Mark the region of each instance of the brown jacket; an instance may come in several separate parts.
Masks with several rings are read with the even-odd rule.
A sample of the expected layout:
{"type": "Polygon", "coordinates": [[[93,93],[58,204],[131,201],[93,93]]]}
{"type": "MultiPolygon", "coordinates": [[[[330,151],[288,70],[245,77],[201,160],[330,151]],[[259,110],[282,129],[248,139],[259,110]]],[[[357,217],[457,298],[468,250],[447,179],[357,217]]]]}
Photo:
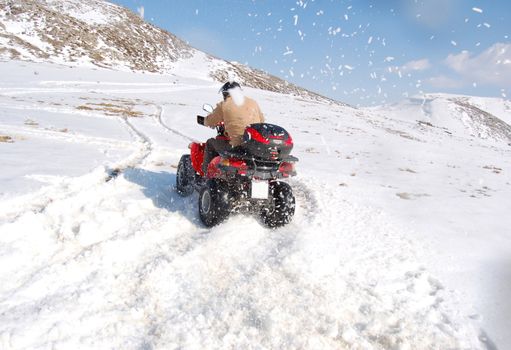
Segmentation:
{"type": "Polygon", "coordinates": [[[264,117],[256,101],[248,97],[244,96],[244,103],[240,106],[236,105],[230,95],[226,100],[219,103],[211,114],[206,117],[205,124],[206,126],[213,127],[223,121],[225,125],[226,134],[230,137],[230,144],[233,146],[237,146],[241,144],[244,131],[247,126],[253,123],[264,123],[264,117]]]}

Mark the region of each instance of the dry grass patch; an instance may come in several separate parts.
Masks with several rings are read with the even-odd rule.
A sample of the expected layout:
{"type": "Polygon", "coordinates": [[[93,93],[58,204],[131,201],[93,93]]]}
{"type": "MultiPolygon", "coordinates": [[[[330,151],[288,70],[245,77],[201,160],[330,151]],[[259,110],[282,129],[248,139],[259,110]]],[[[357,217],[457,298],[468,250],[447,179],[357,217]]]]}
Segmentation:
{"type": "Polygon", "coordinates": [[[93,110],[93,108],[83,105],[79,105],[81,106],[77,106],[76,109],[81,110],[89,110],[87,111],[93,110]]]}
{"type": "Polygon", "coordinates": [[[26,119],[24,122],[25,125],[32,126],[38,126],[39,124],[35,121],[31,119],[26,119]]]}
{"type": "Polygon", "coordinates": [[[413,194],[404,192],[400,192],[402,193],[396,193],[396,197],[397,196],[402,199],[406,200],[410,200],[423,197],[429,197],[430,195],[426,193],[413,194]]]}
{"type": "Polygon", "coordinates": [[[427,121],[423,121],[419,120],[418,123],[420,125],[425,126],[434,127],[433,124],[427,121]]]}
{"type": "Polygon", "coordinates": [[[426,142],[413,136],[405,132],[400,130],[396,130],[389,128],[383,128],[389,133],[394,134],[407,139],[419,142],[425,143],[426,142]]]}
{"type": "Polygon", "coordinates": [[[396,193],[397,196],[402,199],[409,200],[411,199],[411,195],[408,193],[396,193]]]}
{"type": "Polygon", "coordinates": [[[111,102],[107,102],[93,103],[91,102],[84,105],[77,106],[76,109],[80,110],[91,111],[98,111],[103,113],[109,116],[134,117],[140,117],[144,116],[144,113],[134,109],[134,105],[131,101],[123,100],[112,100],[111,102]]]}
{"type": "Polygon", "coordinates": [[[308,147],[310,148],[306,148],[305,151],[305,152],[313,154],[317,154],[321,153],[314,148],[312,147],[308,147]]]}
{"type": "Polygon", "coordinates": [[[483,166],[483,169],[491,170],[493,173],[500,174],[502,172],[502,168],[497,167],[492,165],[486,165],[488,166],[483,166]]]}
{"type": "Polygon", "coordinates": [[[7,143],[13,143],[14,141],[12,137],[7,135],[0,135],[0,142],[7,143]]]}
{"type": "Polygon", "coordinates": [[[416,174],[417,172],[411,169],[407,168],[399,168],[400,171],[412,173],[416,174]]]}

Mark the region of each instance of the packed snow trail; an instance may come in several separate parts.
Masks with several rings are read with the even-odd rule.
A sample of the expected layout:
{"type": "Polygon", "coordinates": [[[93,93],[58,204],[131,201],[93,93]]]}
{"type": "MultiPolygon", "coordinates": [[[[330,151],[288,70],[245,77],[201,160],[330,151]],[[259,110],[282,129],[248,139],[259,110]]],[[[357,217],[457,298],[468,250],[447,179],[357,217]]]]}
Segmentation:
{"type": "MultiPolygon", "coordinates": [[[[125,152],[114,153],[115,159],[102,158],[101,165],[92,167],[79,176],[59,176],[36,192],[6,200],[0,208],[0,348],[18,349],[71,348],[149,348],[160,349],[247,348],[332,348],[483,348],[478,338],[481,332],[477,324],[451,302],[455,296],[421,265],[423,251],[414,239],[412,228],[397,221],[383,211],[358,203],[348,196],[336,177],[321,176],[307,168],[298,169],[300,175],[290,181],[297,199],[296,215],[290,224],[278,230],[269,230],[254,216],[234,215],[221,225],[207,230],[198,219],[197,194],[182,199],[175,191],[175,166],[193,135],[202,140],[211,135],[211,130],[195,126],[196,102],[212,99],[207,89],[183,84],[183,88],[159,86],[167,94],[141,93],[145,86],[129,85],[120,91],[105,89],[99,98],[86,87],[78,88],[78,97],[61,88],[65,81],[54,90],[47,85],[36,98],[67,115],[63,122],[50,111],[37,112],[30,95],[14,103],[31,107],[29,115],[18,121],[15,114],[9,114],[11,124],[25,128],[20,133],[49,143],[62,142],[43,130],[64,126],[79,135],[83,141],[97,142],[99,133],[118,135],[123,141],[111,146],[125,148],[125,152]],[[98,112],[82,108],[124,103],[119,98],[136,101],[135,107],[145,114],[141,117],[121,117],[104,114],[102,119],[118,121],[106,130],[95,130],[98,112]],[[107,181],[110,169],[121,169],[118,175],[107,181]],[[39,122],[38,126],[26,125],[26,118],[39,122]],[[34,128],[40,133],[24,134],[34,128]]],[[[310,122],[308,113],[279,117],[276,111],[276,123],[289,124],[297,145],[295,154],[308,165],[308,154],[315,154],[318,143],[301,145],[300,139],[310,122]]],[[[288,99],[289,104],[301,109],[306,102],[259,92],[261,101],[288,99]]],[[[9,92],[5,89],[0,98],[10,100],[9,92]]],[[[109,155],[110,147],[102,150],[109,155]]]]}
{"type": "MultiPolygon", "coordinates": [[[[52,202],[71,195],[83,190],[81,180],[76,181],[75,179],[62,178],[56,180],[59,184],[57,189],[53,189],[48,194],[48,188],[43,189],[34,195],[28,195],[17,199],[12,202],[0,204],[1,212],[6,220],[10,216],[15,215],[19,208],[24,206],[30,208],[31,211],[44,211],[47,205],[52,202]]],[[[113,166],[113,170],[123,169],[140,165],[150,154],[152,150],[152,145],[150,139],[132,125],[132,123],[126,118],[119,118],[132,135],[133,139],[138,142],[139,145],[136,151],[132,153],[126,158],[117,162],[113,166]]],[[[13,129],[20,133],[26,135],[32,135],[44,138],[57,139],[64,139],[65,141],[89,143],[90,144],[107,144],[112,141],[106,139],[81,135],[71,135],[45,130],[43,131],[17,127],[13,129]]],[[[93,171],[95,181],[101,182],[108,178],[112,170],[101,167],[93,171]],[[106,171],[105,175],[101,174],[106,171]]]]}

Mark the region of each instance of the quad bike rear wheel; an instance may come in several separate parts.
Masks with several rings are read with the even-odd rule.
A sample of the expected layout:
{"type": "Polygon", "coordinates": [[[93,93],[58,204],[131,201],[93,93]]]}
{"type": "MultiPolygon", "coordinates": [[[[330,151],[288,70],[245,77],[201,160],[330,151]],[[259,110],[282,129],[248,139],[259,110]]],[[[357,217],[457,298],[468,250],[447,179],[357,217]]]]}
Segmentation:
{"type": "Polygon", "coordinates": [[[190,155],[183,155],[180,160],[178,166],[176,174],[176,189],[179,195],[184,197],[189,195],[193,193],[194,189],[193,184],[193,179],[195,175],[194,169],[193,169],[190,155]]]}
{"type": "Polygon", "coordinates": [[[287,224],[291,221],[295,211],[295,198],[292,192],[292,188],[285,182],[275,182],[270,185],[270,193],[274,203],[268,208],[263,208],[261,212],[261,216],[264,223],[271,228],[281,227],[287,224]]]}
{"type": "Polygon", "coordinates": [[[211,227],[220,223],[226,219],[230,212],[229,190],[226,184],[222,181],[218,179],[210,179],[202,188],[199,195],[199,214],[201,220],[206,227],[211,227]]]}

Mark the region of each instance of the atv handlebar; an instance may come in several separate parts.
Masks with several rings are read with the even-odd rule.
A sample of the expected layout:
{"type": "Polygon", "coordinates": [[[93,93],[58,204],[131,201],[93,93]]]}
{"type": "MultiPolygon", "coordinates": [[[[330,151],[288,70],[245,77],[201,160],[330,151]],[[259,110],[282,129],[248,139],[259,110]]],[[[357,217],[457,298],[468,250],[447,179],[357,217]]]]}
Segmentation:
{"type": "MultiPolygon", "coordinates": [[[[224,122],[219,122],[215,127],[217,131],[218,135],[220,135],[224,136],[225,133],[225,129],[224,122]]],[[[201,125],[205,126],[205,123],[206,117],[199,115],[197,115],[197,123],[201,125]]]]}

